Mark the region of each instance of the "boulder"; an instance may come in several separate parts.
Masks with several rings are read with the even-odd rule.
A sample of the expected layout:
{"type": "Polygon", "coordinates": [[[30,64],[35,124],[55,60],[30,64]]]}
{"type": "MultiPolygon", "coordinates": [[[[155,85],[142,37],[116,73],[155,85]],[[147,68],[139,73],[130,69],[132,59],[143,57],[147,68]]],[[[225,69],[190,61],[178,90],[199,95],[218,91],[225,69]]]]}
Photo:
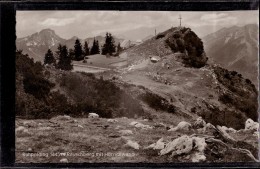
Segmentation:
{"type": "Polygon", "coordinates": [[[23,126],[30,127],[36,127],[37,125],[37,123],[33,121],[24,121],[23,124],[23,126]]]}
{"type": "Polygon", "coordinates": [[[119,121],[115,119],[108,119],[107,122],[111,123],[115,123],[119,121]]]}
{"type": "Polygon", "coordinates": [[[203,117],[198,117],[200,118],[196,118],[198,119],[194,122],[193,126],[195,129],[202,128],[206,127],[206,122],[201,118],[203,117]]]}
{"type": "Polygon", "coordinates": [[[173,156],[188,153],[192,150],[193,144],[192,138],[188,137],[190,136],[184,135],[180,137],[167,144],[166,144],[165,148],[160,151],[160,155],[165,155],[172,152],[172,154],[173,156]]]}
{"type": "Polygon", "coordinates": [[[258,122],[254,122],[253,120],[249,118],[249,119],[246,120],[245,125],[245,130],[247,130],[258,131],[259,129],[259,123],[258,122]]]}
{"type": "Polygon", "coordinates": [[[127,140],[127,141],[126,145],[137,150],[140,149],[140,145],[136,142],[131,140],[127,140]]]}
{"type": "Polygon", "coordinates": [[[143,124],[139,122],[134,121],[129,124],[136,127],[136,128],[147,129],[152,129],[153,127],[152,126],[143,124]]]}
{"type": "Polygon", "coordinates": [[[125,136],[128,135],[132,135],[133,134],[132,130],[122,130],[118,131],[121,135],[125,136]]]}
{"type": "Polygon", "coordinates": [[[39,127],[38,130],[41,131],[48,131],[54,129],[52,127],[46,126],[48,127],[44,126],[43,127],[39,127]]]}
{"type": "Polygon", "coordinates": [[[83,126],[78,124],[77,127],[81,128],[85,128],[83,126]]]}
{"type": "Polygon", "coordinates": [[[175,127],[169,129],[168,131],[187,131],[191,130],[191,124],[187,122],[183,121],[181,122],[175,127]]]}
{"type": "Polygon", "coordinates": [[[95,113],[89,113],[88,116],[88,118],[99,118],[99,115],[95,113]]]}
{"type": "Polygon", "coordinates": [[[191,161],[194,162],[202,162],[206,160],[206,155],[205,157],[204,153],[200,152],[196,152],[192,154],[191,157],[191,161]]]}
{"type": "Polygon", "coordinates": [[[60,163],[68,163],[68,159],[64,158],[63,157],[60,161],[60,163]]]}
{"type": "Polygon", "coordinates": [[[203,152],[205,149],[207,145],[205,141],[205,138],[196,137],[192,137],[193,141],[193,149],[195,149],[199,151],[199,152],[203,152]]]}
{"type": "Polygon", "coordinates": [[[189,161],[196,162],[204,161],[206,160],[206,156],[204,154],[204,150],[205,150],[207,145],[205,141],[205,138],[196,137],[186,136],[188,135],[184,135],[172,141],[167,144],[166,144],[165,148],[162,149],[159,154],[162,155],[169,154],[167,153],[172,153],[172,157],[185,154],[187,155],[185,159],[188,159],[189,161]]]}
{"type": "Polygon", "coordinates": [[[163,138],[159,139],[156,143],[154,143],[145,148],[148,149],[161,150],[165,148],[166,144],[167,143],[163,142],[163,138]]]}
{"type": "Polygon", "coordinates": [[[28,136],[32,134],[30,133],[29,130],[22,126],[19,126],[19,127],[15,129],[15,133],[20,135],[21,136],[28,136]]]}
{"type": "Polygon", "coordinates": [[[63,116],[60,115],[52,118],[51,117],[51,121],[66,121],[71,120],[71,117],[67,115],[63,115],[63,116]]]}
{"type": "Polygon", "coordinates": [[[210,123],[207,123],[206,126],[207,129],[216,129],[215,126],[210,123]]]}

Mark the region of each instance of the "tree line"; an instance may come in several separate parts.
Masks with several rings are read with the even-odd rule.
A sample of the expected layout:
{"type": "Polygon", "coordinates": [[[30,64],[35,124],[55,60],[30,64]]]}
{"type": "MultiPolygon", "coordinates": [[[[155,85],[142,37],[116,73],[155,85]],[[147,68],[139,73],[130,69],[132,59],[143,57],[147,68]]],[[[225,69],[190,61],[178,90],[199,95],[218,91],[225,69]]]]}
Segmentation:
{"type": "Polygon", "coordinates": [[[85,56],[91,55],[98,54],[106,55],[113,56],[118,56],[122,49],[119,42],[117,46],[115,44],[114,38],[111,33],[106,33],[105,42],[100,52],[99,41],[94,38],[93,43],[91,48],[88,47],[88,45],[87,41],[84,42],[84,46],[82,48],[82,45],[79,39],[75,39],[74,49],[68,49],[66,45],[63,45],[59,44],[57,50],[54,55],[51,49],[48,49],[47,53],[45,54],[44,63],[45,64],[53,64],[57,69],[68,70],[72,70],[73,67],[71,62],[74,60],[79,61],[84,60],[85,56]]]}

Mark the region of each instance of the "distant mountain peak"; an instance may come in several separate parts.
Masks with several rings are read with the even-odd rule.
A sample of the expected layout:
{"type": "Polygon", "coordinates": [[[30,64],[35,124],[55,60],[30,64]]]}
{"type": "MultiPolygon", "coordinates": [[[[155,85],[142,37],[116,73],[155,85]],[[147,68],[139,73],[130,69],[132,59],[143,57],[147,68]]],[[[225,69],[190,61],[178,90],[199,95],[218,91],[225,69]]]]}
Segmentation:
{"type": "Polygon", "coordinates": [[[77,36],[72,36],[74,37],[69,38],[73,40],[79,39],[77,36]]]}
{"type": "Polygon", "coordinates": [[[51,29],[47,28],[48,29],[44,29],[39,32],[40,34],[45,33],[55,34],[55,31],[51,29]]]}

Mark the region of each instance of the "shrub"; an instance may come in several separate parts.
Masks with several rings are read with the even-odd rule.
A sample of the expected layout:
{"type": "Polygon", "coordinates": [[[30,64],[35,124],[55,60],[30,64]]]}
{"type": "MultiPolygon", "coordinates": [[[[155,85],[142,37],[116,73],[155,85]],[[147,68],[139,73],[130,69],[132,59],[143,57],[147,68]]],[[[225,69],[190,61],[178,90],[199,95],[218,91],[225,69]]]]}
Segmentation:
{"type": "Polygon", "coordinates": [[[139,102],[133,98],[128,94],[118,87],[112,82],[107,80],[99,79],[95,78],[92,74],[81,73],[81,77],[79,74],[70,73],[72,74],[66,74],[61,77],[61,87],[65,88],[69,96],[74,100],[76,107],[78,107],[78,111],[87,113],[90,112],[94,112],[98,113],[102,117],[108,118],[124,116],[128,117],[134,117],[135,114],[139,116],[143,114],[143,110],[139,102]]]}
{"type": "Polygon", "coordinates": [[[169,104],[167,100],[155,94],[149,92],[145,92],[147,93],[142,94],[139,96],[141,100],[142,100],[149,105],[149,106],[157,111],[158,110],[166,111],[170,113],[175,113],[176,111],[176,107],[170,104],[169,104]]]}
{"type": "Polygon", "coordinates": [[[160,39],[166,36],[164,35],[166,34],[158,34],[155,39],[160,39]]]}
{"type": "Polygon", "coordinates": [[[24,87],[25,92],[33,95],[35,98],[40,99],[45,99],[48,95],[50,91],[50,90],[54,85],[53,83],[49,82],[50,81],[44,79],[43,77],[35,75],[31,74],[33,75],[27,75],[25,76],[23,81],[24,87]]]}

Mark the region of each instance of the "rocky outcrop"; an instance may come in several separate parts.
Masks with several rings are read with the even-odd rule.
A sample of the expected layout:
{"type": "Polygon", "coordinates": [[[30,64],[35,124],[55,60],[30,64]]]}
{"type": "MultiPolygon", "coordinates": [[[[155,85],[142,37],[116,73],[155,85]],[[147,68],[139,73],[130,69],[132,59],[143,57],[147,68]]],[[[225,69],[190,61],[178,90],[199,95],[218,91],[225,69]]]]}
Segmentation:
{"type": "Polygon", "coordinates": [[[248,119],[245,123],[245,130],[249,130],[256,131],[256,133],[259,129],[259,123],[258,122],[254,122],[252,119],[248,119]]]}
{"type": "Polygon", "coordinates": [[[186,159],[187,157],[190,161],[195,162],[205,161],[206,159],[206,155],[205,157],[204,152],[205,148],[207,145],[205,141],[205,138],[194,137],[186,136],[188,135],[184,135],[180,137],[167,144],[165,148],[160,151],[160,155],[165,155],[171,153],[171,157],[175,157],[174,156],[186,154],[186,159]]]}
{"type": "Polygon", "coordinates": [[[167,35],[167,37],[165,41],[168,46],[169,46],[174,53],[181,53],[184,55],[179,55],[179,58],[185,66],[198,68],[202,67],[206,64],[208,59],[204,51],[203,43],[199,37],[189,28],[182,27],[180,28],[173,28],[173,31],[167,35]]]}

